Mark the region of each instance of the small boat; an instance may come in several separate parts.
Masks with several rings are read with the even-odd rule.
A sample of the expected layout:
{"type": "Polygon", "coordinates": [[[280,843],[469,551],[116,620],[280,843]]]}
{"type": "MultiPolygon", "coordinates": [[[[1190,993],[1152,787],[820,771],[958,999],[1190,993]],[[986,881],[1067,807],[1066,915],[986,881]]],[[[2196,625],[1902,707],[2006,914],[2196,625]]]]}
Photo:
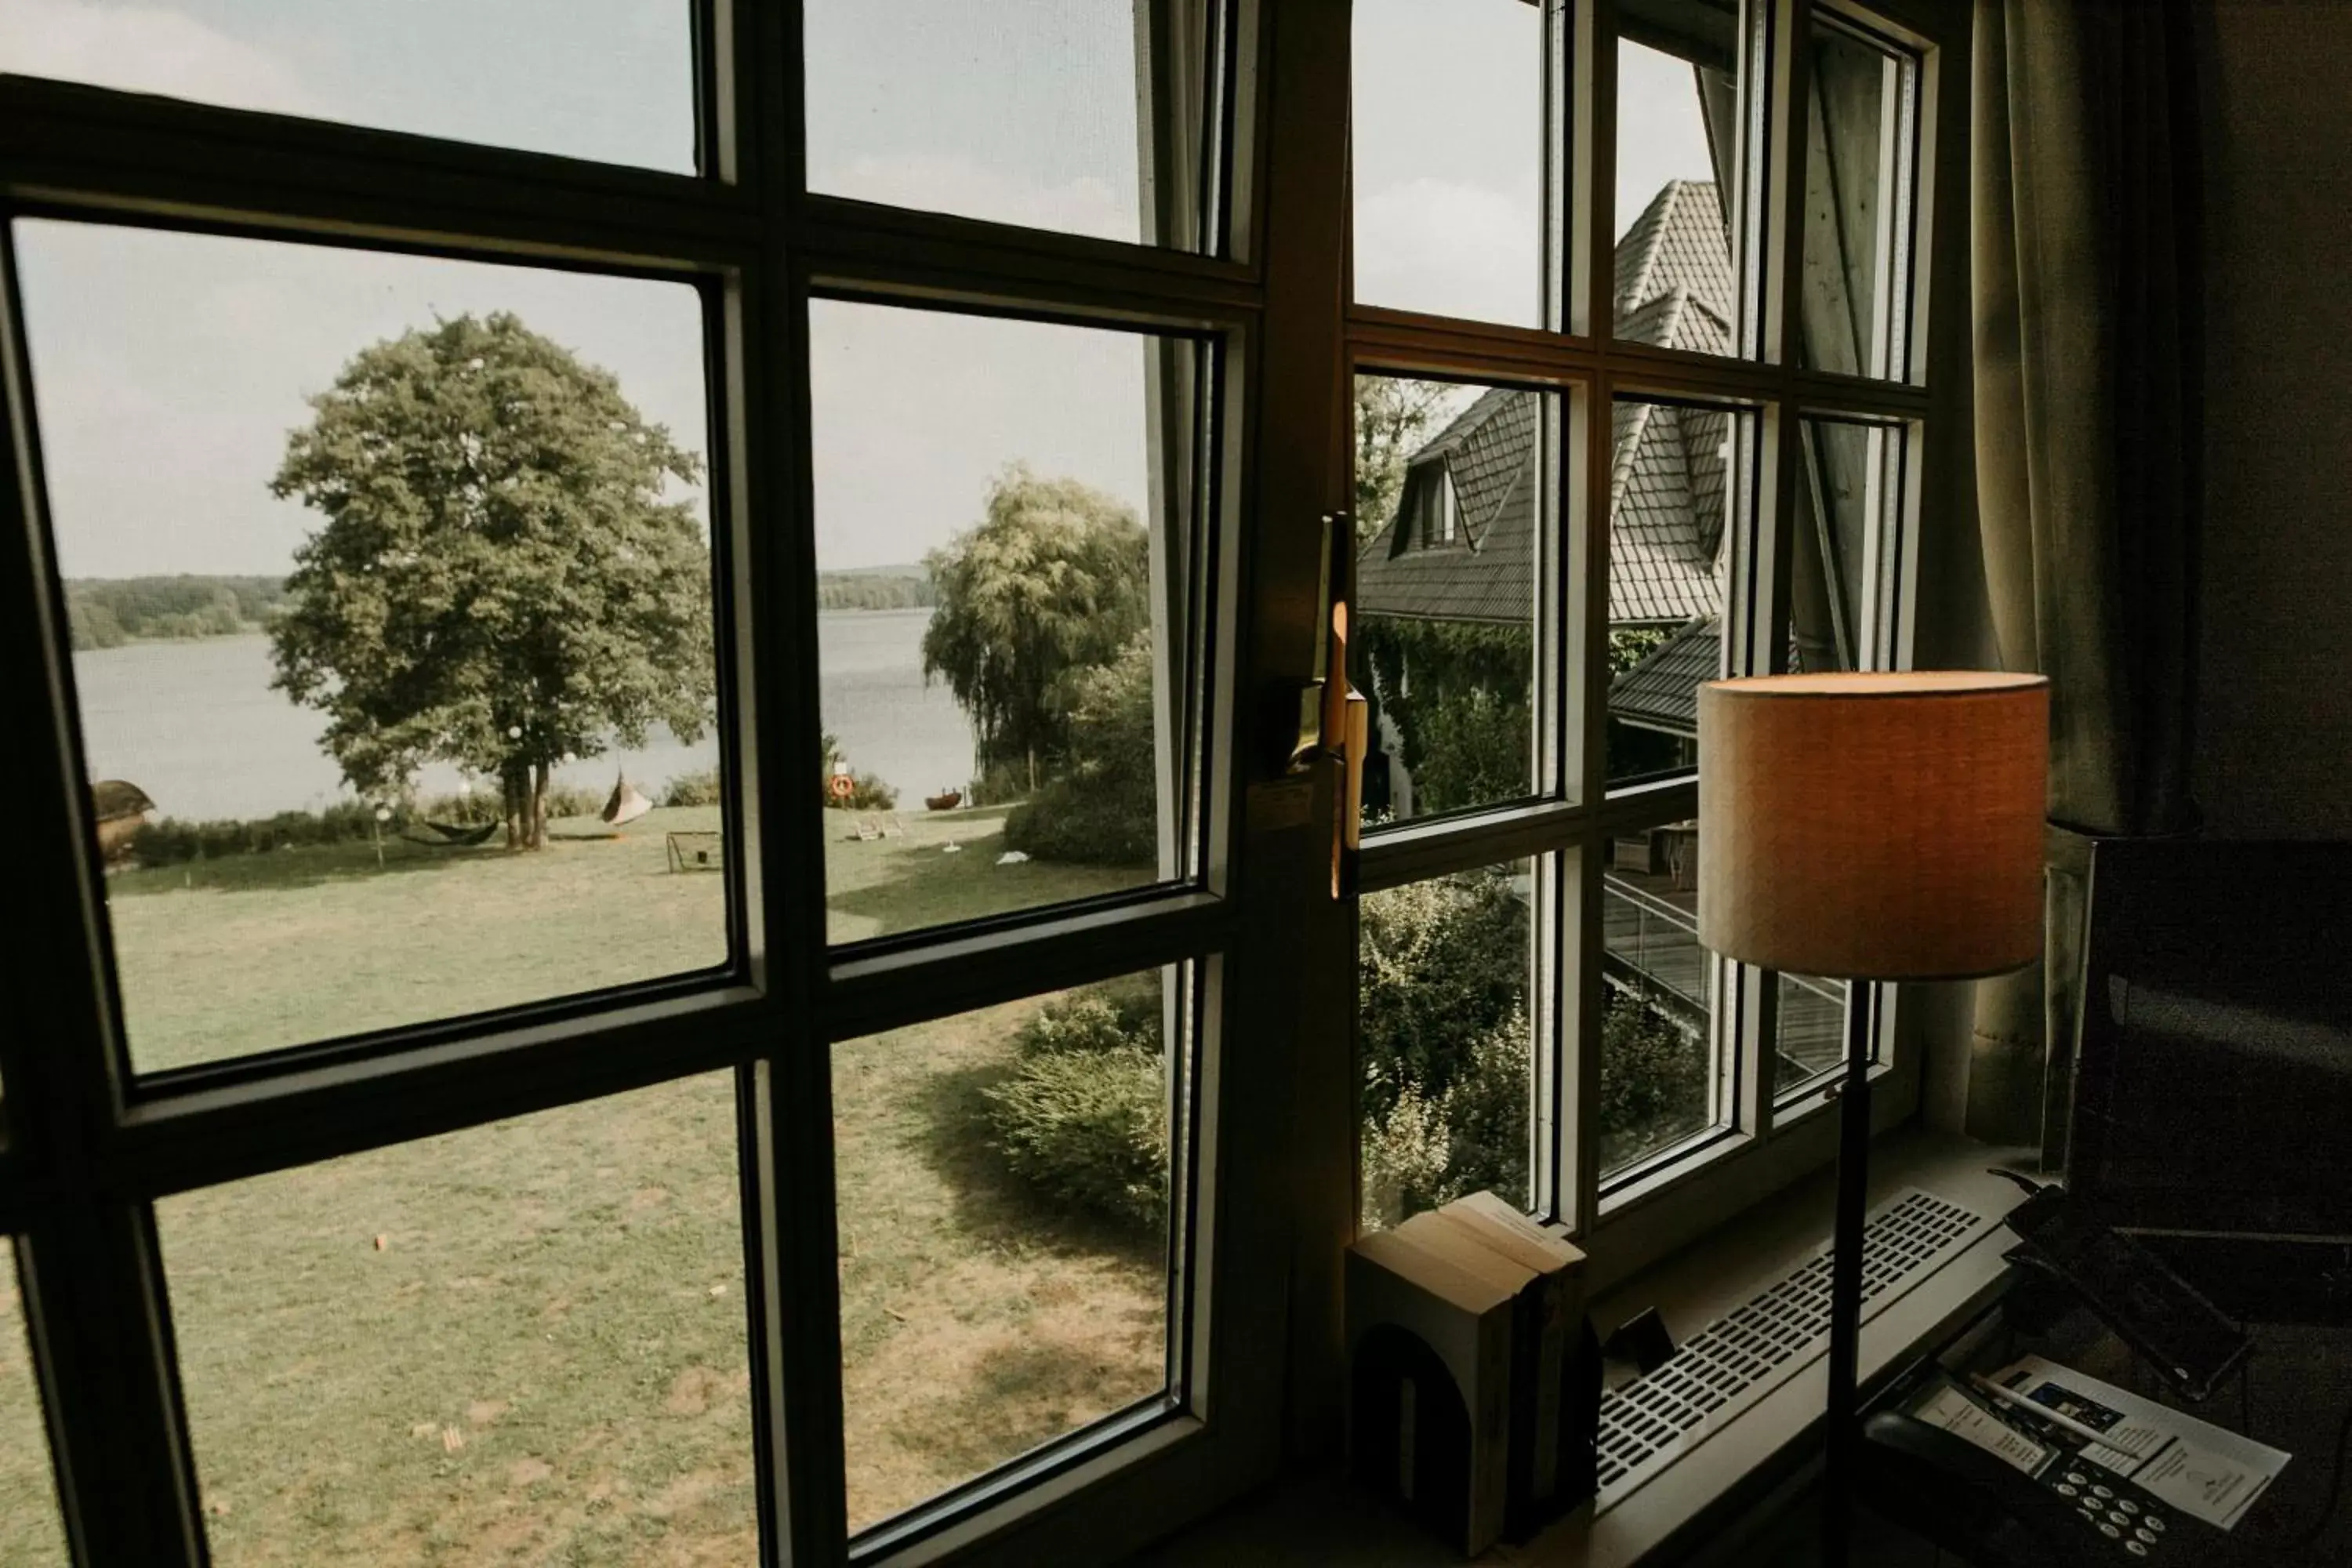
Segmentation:
{"type": "Polygon", "coordinates": [[[925,796],[925,805],[929,810],[937,811],[951,810],[961,805],[962,795],[960,791],[950,790],[944,793],[925,796]]]}

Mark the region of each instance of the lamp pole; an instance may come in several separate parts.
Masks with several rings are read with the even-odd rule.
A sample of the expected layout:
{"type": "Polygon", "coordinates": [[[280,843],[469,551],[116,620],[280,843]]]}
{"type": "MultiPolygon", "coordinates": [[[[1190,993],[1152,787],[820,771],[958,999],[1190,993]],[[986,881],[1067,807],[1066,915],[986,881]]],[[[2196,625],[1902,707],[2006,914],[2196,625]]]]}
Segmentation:
{"type": "Polygon", "coordinates": [[[1843,1568],[1850,1559],[1861,1417],[1857,1406],[1859,1344],[1863,1300],[1864,1226],[1871,1116],[1869,1070],[1877,987],[1866,982],[1849,981],[1843,1076],[1837,1088],[1840,1117],[1832,1268],[1826,1447],[1823,1492],[1822,1561],[1830,1568],[1843,1568]]]}

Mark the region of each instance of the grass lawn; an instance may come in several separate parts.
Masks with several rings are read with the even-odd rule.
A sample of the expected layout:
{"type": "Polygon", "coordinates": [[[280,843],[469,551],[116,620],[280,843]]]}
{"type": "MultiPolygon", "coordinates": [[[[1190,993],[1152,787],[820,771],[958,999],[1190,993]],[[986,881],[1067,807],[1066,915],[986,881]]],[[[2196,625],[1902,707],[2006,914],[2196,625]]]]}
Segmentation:
{"type": "MultiPolygon", "coordinates": [[[[720,1074],[164,1200],[157,1215],[208,1526],[223,1568],[351,1563],[730,1563],[749,1561],[754,1530],[732,1081],[720,1074]]],[[[851,1517],[869,1523],[1159,1387],[1164,1342],[1163,1264],[1159,1245],[1059,1213],[1007,1177],[984,1141],[982,1089],[1011,1068],[1010,1038],[1034,1000],[842,1045],[835,1068],[851,1517]]],[[[715,826],[711,810],[663,810],[615,838],[565,837],[537,856],[388,847],[383,870],[368,845],[286,851],[120,874],[107,889],[137,1062],[151,1069],[704,967],[719,961],[720,879],[667,870],[663,831],[715,826]]],[[[828,887],[837,941],[1131,886],[1138,873],[1039,863],[998,866],[1000,813],[906,817],[906,835],[869,843],[844,836],[855,818],[828,813],[828,887]]],[[[38,1562],[37,1472],[0,1459],[0,1563],[38,1562]]],[[[0,1424],[10,1419],[12,1352],[0,1347],[0,1424]]]]}

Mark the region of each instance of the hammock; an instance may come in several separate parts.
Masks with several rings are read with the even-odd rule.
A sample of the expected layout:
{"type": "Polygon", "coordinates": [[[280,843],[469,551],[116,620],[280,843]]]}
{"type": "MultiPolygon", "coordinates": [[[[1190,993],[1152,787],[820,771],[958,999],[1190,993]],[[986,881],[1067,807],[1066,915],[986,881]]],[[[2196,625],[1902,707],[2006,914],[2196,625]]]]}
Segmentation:
{"type": "Polygon", "coordinates": [[[451,825],[420,819],[421,825],[440,837],[436,839],[420,837],[409,833],[402,836],[407,841],[433,847],[480,846],[503,826],[498,820],[480,825],[451,825]]]}

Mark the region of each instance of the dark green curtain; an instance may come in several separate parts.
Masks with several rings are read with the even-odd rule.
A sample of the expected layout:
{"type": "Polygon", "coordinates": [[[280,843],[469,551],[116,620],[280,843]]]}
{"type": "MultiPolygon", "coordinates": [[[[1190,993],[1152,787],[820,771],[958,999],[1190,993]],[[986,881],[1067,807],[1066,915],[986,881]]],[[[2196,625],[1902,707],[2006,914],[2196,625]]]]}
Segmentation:
{"type": "Polygon", "coordinates": [[[2186,0],[1978,0],[1974,31],[1971,162],[1975,438],[1983,549],[1995,636],[2006,667],[2044,672],[2053,683],[2047,942],[2041,966],[1979,987],[1969,1094],[1969,1131],[1993,1142],[2042,1144],[2045,1166],[2063,1163],[2091,843],[2099,837],[2187,835],[2197,822],[2189,784],[2194,691],[2194,573],[2200,500],[2199,217],[2194,35],[2186,0]]]}

